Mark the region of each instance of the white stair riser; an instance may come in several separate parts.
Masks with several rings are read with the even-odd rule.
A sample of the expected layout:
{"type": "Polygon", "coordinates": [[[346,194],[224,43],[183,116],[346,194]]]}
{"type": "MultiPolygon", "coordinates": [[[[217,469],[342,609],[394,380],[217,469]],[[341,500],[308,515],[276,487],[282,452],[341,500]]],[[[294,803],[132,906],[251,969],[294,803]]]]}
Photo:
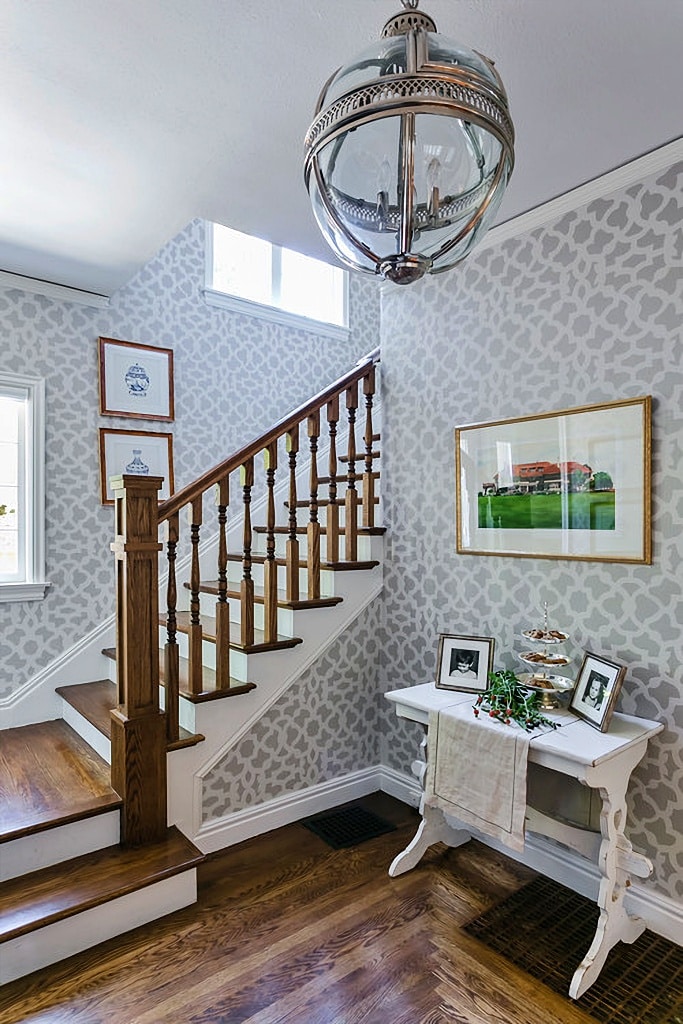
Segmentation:
{"type": "MultiPolygon", "coordinates": [[[[293,610],[285,608],[278,608],[277,625],[278,635],[290,637],[295,635],[293,610]]],[[[203,593],[200,596],[200,614],[214,618],[216,615],[216,599],[215,595],[203,593]]],[[[254,624],[257,629],[263,629],[264,623],[264,604],[255,602],[254,609],[254,624]]],[[[239,621],[240,615],[240,605],[238,600],[230,600],[232,621],[239,621]]]]}
{"type": "Polygon", "coordinates": [[[54,827],[48,830],[19,838],[3,844],[0,862],[0,881],[5,881],[61,862],[68,859],[118,844],[120,839],[120,812],[116,809],[100,815],[54,827]]]}
{"type": "MultiPolygon", "coordinates": [[[[334,572],[323,569],[320,574],[321,595],[326,596],[335,596],[334,581],[334,572]]],[[[228,578],[234,588],[239,586],[243,575],[243,568],[240,562],[230,562],[228,568],[228,578]]],[[[253,563],[251,569],[252,579],[257,586],[263,586],[264,568],[262,563],[253,563]]],[[[299,580],[300,594],[305,597],[308,585],[308,576],[306,568],[301,568],[299,574],[299,580]]],[[[278,587],[281,591],[286,589],[286,568],[283,564],[277,567],[278,587]]],[[[239,601],[231,601],[231,616],[234,620],[239,616],[235,614],[235,609],[239,609],[239,601]]]]}
{"type": "MultiPolygon", "coordinates": [[[[230,674],[232,678],[242,682],[248,682],[248,660],[250,656],[231,648],[230,655],[230,674]]],[[[202,644],[202,664],[211,670],[215,670],[216,664],[216,643],[204,640],[202,644]]],[[[186,633],[177,633],[177,639],[180,658],[189,659],[189,640],[186,633]]],[[[160,644],[165,643],[165,632],[160,631],[160,644]]]]}
{"type": "MultiPolygon", "coordinates": [[[[370,539],[367,535],[358,535],[358,556],[359,560],[369,559],[370,539]]],[[[275,557],[282,559],[286,557],[288,537],[277,533],[275,540],[275,557]]],[[[266,554],[266,537],[262,534],[256,534],[253,553],[266,554]]],[[[300,560],[306,560],[308,550],[307,535],[298,535],[299,551],[300,560]]],[[[325,534],[321,534],[320,541],[321,561],[328,561],[327,544],[327,538],[325,534]]],[[[339,538],[339,554],[343,559],[345,548],[345,543],[343,533],[339,538]]]]}
{"type": "Polygon", "coordinates": [[[0,962],[0,984],[5,984],[102,942],[190,905],[196,901],[196,868],[187,871],[112,900],[107,903],[37,929],[2,944],[0,962]]]}

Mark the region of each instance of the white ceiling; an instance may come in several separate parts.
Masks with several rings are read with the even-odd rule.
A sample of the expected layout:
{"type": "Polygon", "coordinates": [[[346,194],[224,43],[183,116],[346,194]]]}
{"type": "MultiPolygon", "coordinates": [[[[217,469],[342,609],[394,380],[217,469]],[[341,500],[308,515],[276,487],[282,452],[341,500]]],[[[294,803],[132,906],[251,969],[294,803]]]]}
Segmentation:
{"type": "MultiPolygon", "coordinates": [[[[0,29],[4,42],[0,73],[0,269],[109,295],[193,217],[205,217],[331,261],[311,214],[302,176],[302,144],[321,86],[330,73],[378,37],[386,19],[402,7],[397,0],[115,0],[1,0],[0,29]]],[[[497,222],[511,218],[681,136],[683,88],[683,0],[423,0],[420,7],[435,18],[439,31],[494,58],[508,92],[517,135],[516,167],[497,222]]]]}

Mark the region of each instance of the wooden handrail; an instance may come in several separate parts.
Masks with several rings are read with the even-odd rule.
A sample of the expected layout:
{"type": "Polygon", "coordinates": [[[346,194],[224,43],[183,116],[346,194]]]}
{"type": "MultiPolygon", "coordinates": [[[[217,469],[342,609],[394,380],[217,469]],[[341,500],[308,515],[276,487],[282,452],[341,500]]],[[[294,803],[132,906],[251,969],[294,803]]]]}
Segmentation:
{"type": "Polygon", "coordinates": [[[160,504],[158,510],[158,521],[163,522],[186,505],[197,499],[229,473],[237,470],[249,460],[254,458],[275,441],[322,407],[339,392],[343,391],[363,378],[371,367],[380,361],[380,349],[376,348],[360,360],[352,370],[338,379],[314,397],[288,414],[266,432],[248,443],[227,459],[218,464],[191,483],[160,504]]]}

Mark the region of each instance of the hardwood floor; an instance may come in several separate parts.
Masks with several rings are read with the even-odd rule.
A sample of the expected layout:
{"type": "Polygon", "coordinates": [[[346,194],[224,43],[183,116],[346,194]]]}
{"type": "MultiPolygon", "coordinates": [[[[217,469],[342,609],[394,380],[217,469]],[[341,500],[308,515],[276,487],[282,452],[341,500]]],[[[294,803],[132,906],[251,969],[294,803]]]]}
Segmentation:
{"type": "Polygon", "coordinates": [[[460,927],[533,877],[530,871],[474,841],[457,850],[434,847],[415,870],[391,880],[386,872],[391,861],[412,837],[418,820],[416,812],[379,793],[363,801],[364,805],[399,825],[396,831],[337,852],[300,825],[289,826],[222,852],[201,865],[199,903],[0,989],[0,1024],[197,1024],[540,1024],[590,1024],[591,1019],[566,997],[558,996],[464,933],[460,927]]]}

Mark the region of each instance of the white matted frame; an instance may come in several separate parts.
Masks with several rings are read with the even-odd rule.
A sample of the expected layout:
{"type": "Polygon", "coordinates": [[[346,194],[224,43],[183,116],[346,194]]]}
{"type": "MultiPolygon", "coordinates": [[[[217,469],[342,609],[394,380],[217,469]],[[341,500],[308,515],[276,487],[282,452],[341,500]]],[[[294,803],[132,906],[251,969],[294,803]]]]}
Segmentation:
{"type": "Polygon", "coordinates": [[[456,545],[457,553],[651,564],[651,396],[637,398],[462,427],[455,430],[456,468],[456,545]]]}
{"type": "Polygon", "coordinates": [[[488,688],[488,676],[493,664],[494,638],[441,634],[439,640],[437,663],[436,684],[438,688],[474,693],[483,692],[488,688]]]}
{"type": "Polygon", "coordinates": [[[569,705],[569,709],[601,732],[607,732],[626,670],[624,665],[605,659],[590,652],[586,652],[569,705]]]}
{"type": "Polygon", "coordinates": [[[172,444],[173,435],[169,433],[108,429],[102,427],[99,432],[100,440],[100,476],[101,504],[106,505],[114,505],[114,494],[110,486],[110,477],[125,474],[162,477],[164,481],[159,494],[159,500],[164,500],[170,497],[174,491],[173,459],[172,444]]]}
{"type": "Polygon", "coordinates": [[[99,367],[100,411],[102,415],[174,421],[174,396],[173,351],[169,349],[99,337],[99,367]]]}

